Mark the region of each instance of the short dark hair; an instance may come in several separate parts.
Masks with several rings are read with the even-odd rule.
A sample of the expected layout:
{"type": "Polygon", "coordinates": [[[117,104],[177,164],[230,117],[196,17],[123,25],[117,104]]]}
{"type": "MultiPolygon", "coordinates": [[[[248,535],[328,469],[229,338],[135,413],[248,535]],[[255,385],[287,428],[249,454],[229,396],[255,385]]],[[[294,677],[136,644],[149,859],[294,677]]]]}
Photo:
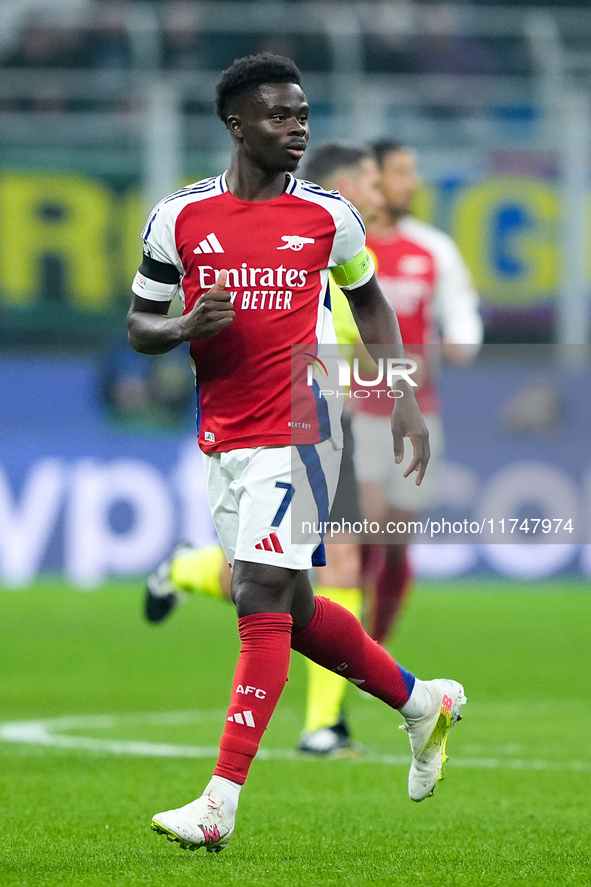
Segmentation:
{"type": "Polygon", "coordinates": [[[254,90],[261,85],[267,83],[293,83],[301,87],[301,73],[297,66],[291,59],[265,51],[257,54],[248,56],[235,60],[231,66],[224,71],[216,87],[216,97],[215,108],[217,116],[226,124],[230,103],[237,97],[254,90]]]}
{"type": "Polygon", "coordinates": [[[323,187],[328,187],[330,178],[340,170],[356,167],[365,159],[374,157],[370,148],[359,147],[342,143],[325,143],[314,149],[308,156],[303,174],[305,178],[323,187]]]}
{"type": "Polygon", "coordinates": [[[405,150],[407,146],[402,143],[391,140],[384,139],[375,142],[371,146],[376,160],[379,166],[382,167],[386,156],[391,153],[403,150],[405,150]]]}

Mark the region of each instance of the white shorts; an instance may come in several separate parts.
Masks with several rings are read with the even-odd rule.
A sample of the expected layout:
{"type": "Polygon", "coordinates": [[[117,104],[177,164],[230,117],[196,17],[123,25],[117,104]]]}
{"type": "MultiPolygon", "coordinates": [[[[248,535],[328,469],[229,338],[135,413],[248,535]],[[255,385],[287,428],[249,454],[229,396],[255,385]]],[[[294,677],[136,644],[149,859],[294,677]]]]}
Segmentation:
{"type": "Polygon", "coordinates": [[[431,457],[420,487],[415,484],[415,473],[404,479],[404,472],[412,460],[412,446],[409,438],[405,438],[403,463],[397,465],[394,461],[393,445],[390,416],[376,416],[359,412],[353,415],[352,424],[355,448],[354,453],[355,472],[359,483],[369,482],[378,483],[382,487],[385,500],[389,505],[416,513],[436,505],[440,498],[440,469],[444,446],[444,437],[441,417],[437,414],[422,414],[429,432],[431,457]]]}
{"type": "Polygon", "coordinates": [[[274,447],[243,448],[221,453],[203,454],[210,511],[223,549],[230,566],[237,560],[274,565],[290,569],[304,570],[323,563],[323,550],[316,552],[322,542],[321,524],[328,519],[337,484],[342,450],[336,449],[330,439],[315,445],[274,447]]]}

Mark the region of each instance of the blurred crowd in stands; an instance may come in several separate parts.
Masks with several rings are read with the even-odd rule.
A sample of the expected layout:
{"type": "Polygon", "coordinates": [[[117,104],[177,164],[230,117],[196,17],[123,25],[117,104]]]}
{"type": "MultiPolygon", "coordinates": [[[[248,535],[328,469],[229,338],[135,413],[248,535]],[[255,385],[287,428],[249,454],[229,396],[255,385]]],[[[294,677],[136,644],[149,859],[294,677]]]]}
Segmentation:
{"type": "MultiPolygon", "coordinates": [[[[532,62],[525,35],[474,29],[475,7],[500,5],[501,0],[456,0],[452,2],[417,0],[317,0],[311,5],[319,14],[316,31],[290,28],[299,0],[266,0],[267,4],[286,11],[277,32],[256,28],[257,17],[250,19],[257,0],[234,0],[226,15],[235,17],[236,6],[242,7],[246,29],[223,28],[225,0],[205,3],[196,0],[7,0],[0,0],[3,28],[0,38],[0,68],[19,70],[75,69],[92,72],[111,83],[113,96],[123,89],[130,71],[152,69],[189,72],[203,70],[219,72],[239,56],[267,49],[291,57],[306,72],[328,72],[332,66],[330,11],[347,7],[357,19],[361,36],[362,69],[369,74],[448,74],[528,76],[532,71],[532,62]],[[216,8],[215,26],[208,16],[212,6],[216,8]]],[[[76,109],[76,99],[70,95],[67,101],[56,77],[49,77],[33,98],[15,98],[0,87],[0,109],[56,111],[76,109]]],[[[531,0],[531,6],[574,7],[588,5],[589,0],[531,0]]],[[[528,7],[528,0],[504,0],[507,8],[528,7]]]]}
{"type": "MultiPolygon", "coordinates": [[[[299,34],[290,32],[287,15],[284,31],[274,34],[253,31],[246,33],[212,31],[210,26],[204,27],[205,10],[199,0],[66,0],[21,0],[18,4],[4,0],[4,34],[0,38],[0,67],[36,69],[61,68],[89,69],[116,74],[138,66],[138,48],[133,36],[156,30],[150,67],[185,71],[207,69],[218,71],[241,55],[266,49],[290,56],[306,71],[327,71],[330,66],[330,49],[326,32],[299,34]]],[[[419,0],[366,0],[364,7],[372,6],[372,33],[365,33],[363,39],[364,69],[369,72],[410,73],[528,74],[529,62],[520,40],[462,33],[462,11],[471,6],[465,2],[429,4],[426,31],[418,34],[413,26],[413,17],[417,8],[424,5],[419,0]]],[[[338,6],[336,0],[314,0],[316,9],[338,6]]],[[[280,0],[292,15],[298,0],[280,0]]],[[[59,98],[48,94],[39,101],[50,104],[59,98]]],[[[242,0],[245,18],[252,0],[242,0]]],[[[225,6],[223,0],[218,0],[217,8],[225,6]]],[[[146,65],[144,41],[142,63],[146,65]]]]}

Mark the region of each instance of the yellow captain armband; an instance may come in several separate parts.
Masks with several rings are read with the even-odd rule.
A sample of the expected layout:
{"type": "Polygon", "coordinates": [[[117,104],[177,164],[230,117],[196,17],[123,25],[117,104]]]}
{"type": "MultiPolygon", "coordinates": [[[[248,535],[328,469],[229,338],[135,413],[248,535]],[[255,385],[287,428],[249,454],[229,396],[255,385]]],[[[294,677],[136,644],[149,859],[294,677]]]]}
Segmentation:
{"type": "Polygon", "coordinates": [[[344,288],[351,287],[362,282],[369,279],[374,270],[374,262],[368,250],[365,246],[360,253],[352,259],[345,263],[334,267],[330,269],[333,279],[337,285],[344,288]]]}

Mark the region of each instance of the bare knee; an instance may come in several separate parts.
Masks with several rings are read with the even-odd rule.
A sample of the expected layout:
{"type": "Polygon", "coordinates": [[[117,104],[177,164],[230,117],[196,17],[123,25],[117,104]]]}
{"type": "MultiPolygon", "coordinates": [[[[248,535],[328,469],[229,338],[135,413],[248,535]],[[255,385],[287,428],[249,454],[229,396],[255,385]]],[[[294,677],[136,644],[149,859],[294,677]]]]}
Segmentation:
{"type": "Polygon", "coordinates": [[[263,613],[291,613],[293,596],[299,571],[287,569],[270,565],[236,561],[234,565],[232,581],[231,594],[236,607],[238,617],[263,613]]]}

